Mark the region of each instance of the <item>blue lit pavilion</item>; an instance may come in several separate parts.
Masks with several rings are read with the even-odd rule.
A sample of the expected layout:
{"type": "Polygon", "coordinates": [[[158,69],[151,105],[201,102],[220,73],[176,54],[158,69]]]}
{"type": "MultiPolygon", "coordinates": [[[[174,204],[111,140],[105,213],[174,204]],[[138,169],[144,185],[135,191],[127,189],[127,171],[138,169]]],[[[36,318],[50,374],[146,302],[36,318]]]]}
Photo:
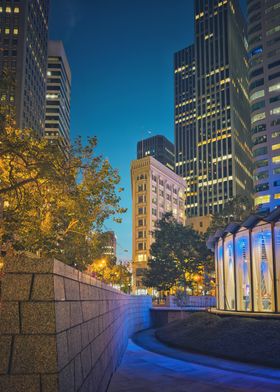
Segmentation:
{"type": "Polygon", "coordinates": [[[275,313],[280,313],[280,208],[278,208],[266,216],[252,215],[240,225],[233,223],[229,224],[224,230],[217,231],[214,236],[210,237],[207,244],[215,253],[216,283],[217,311],[230,312],[275,313]]]}

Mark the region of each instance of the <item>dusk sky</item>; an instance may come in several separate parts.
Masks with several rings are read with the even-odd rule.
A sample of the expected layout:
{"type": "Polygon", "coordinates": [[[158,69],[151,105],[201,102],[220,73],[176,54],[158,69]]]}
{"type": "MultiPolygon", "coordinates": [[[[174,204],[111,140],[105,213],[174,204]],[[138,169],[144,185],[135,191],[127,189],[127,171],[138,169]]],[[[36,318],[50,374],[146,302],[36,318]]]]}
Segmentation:
{"type": "MultiPolygon", "coordinates": [[[[130,182],[130,161],[136,158],[136,145],[138,141],[149,136],[147,131],[152,131],[152,135],[163,134],[174,142],[173,109],[173,53],[193,43],[193,0],[52,0],[51,5],[50,30],[50,39],[61,39],[65,46],[72,72],[71,129],[72,139],[79,135],[84,137],[96,135],[99,141],[98,152],[110,160],[112,166],[118,169],[121,177],[121,185],[126,189],[122,195],[122,206],[128,208],[122,224],[106,223],[106,228],[115,230],[117,237],[118,256],[123,259],[131,259],[132,231],[131,193],[130,182]]],[[[241,0],[244,9],[246,0],[241,0]]]]}

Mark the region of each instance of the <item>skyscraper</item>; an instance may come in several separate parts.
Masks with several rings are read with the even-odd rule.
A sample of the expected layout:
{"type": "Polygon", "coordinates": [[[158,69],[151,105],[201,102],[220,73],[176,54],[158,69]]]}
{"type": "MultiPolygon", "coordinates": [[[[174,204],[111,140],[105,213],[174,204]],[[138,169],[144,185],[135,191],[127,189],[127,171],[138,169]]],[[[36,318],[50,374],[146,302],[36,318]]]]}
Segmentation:
{"type": "Polygon", "coordinates": [[[157,220],[161,219],[164,213],[171,212],[177,221],[184,224],[185,220],[185,183],[184,179],[177,175],[171,170],[153,157],[149,156],[132,161],[131,166],[132,201],[133,207],[133,229],[132,233],[133,245],[132,267],[133,275],[133,289],[135,293],[140,294],[146,293],[146,289],[142,283],[143,274],[147,266],[148,259],[150,254],[150,247],[154,240],[153,232],[155,229],[155,224],[157,220]]]}
{"type": "Polygon", "coordinates": [[[225,202],[238,194],[252,195],[252,159],[250,129],[250,112],[248,92],[248,63],[247,58],[244,20],[236,0],[227,1],[213,0],[195,0],[195,44],[175,54],[175,128],[176,172],[186,178],[187,184],[187,215],[192,217],[205,216],[221,211],[225,202]]]}
{"type": "Polygon", "coordinates": [[[253,146],[254,168],[254,179],[255,205],[261,210],[265,211],[280,205],[280,88],[280,1],[266,1],[248,0],[248,16],[249,20],[248,33],[249,54],[250,62],[250,89],[251,115],[253,146]]]}
{"type": "Polygon", "coordinates": [[[48,50],[47,90],[46,99],[46,109],[45,134],[48,139],[55,139],[59,138],[62,145],[66,147],[70,145],[70,107],[71,85],[71,72],[62,41],[49,41],[48,50]]]}
{"type": "Polygon", "coordinates": [[[48,26],[49,0],[10,1],[0,0],[0,23],[1,27],[0,36],[0,44],[2,50],[0,54],[0,74],[6,73],[9,80],[9,89],[2,89],[1,94],[1,98],[2,102],[10,103],[15,106],[16,123],[19,128],[32,128],[40,136],[44,135],[45,117],[46,73],[47,69],[48,26]]]}
{"type": "Polygon", "coordinates": [[[143,157],[147,156],[151,156],[166,166],[170,169],[174,171],[175,167],[174,144],[170,141],[163,135],[157,135],[146,139],[141,140],[137,144],[137,159],[145,158],[143,157]]]}

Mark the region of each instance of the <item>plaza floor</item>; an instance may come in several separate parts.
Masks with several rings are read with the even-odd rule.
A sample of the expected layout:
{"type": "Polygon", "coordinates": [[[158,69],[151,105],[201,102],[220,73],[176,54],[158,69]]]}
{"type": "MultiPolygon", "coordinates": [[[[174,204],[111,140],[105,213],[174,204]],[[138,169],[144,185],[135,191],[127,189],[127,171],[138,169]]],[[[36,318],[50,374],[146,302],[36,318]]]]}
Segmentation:
{"type": "Polygon", "coordinates": [[[280,370],[240,363],[206,356],[197,354],[188,353],[168,347],[159,342],[154,338],[153,331],[149,330],[136,335],[134,341],[130,340],[127,350],[119,368],[112,378],[108,392],[208,392],[216,391],[221,392],[231,391],[266,392],[280,392],[280,370]]]}

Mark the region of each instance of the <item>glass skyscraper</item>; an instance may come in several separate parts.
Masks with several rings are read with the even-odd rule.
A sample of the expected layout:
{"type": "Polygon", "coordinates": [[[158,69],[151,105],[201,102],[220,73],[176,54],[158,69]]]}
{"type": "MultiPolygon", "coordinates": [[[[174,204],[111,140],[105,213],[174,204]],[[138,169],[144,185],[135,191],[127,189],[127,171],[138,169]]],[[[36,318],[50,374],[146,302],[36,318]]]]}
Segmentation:
{"type": "Polygon", "coordinates": [[[251,112],[253,146],[254,168],[254,180],[255,204],[259,210],[264,211],[280,206],[280,1],[270,1],[248,0],[248,15],[249,21],[248,32],[248,36],[250,67],[250,90],[251,112]]]}
{"type": "Polygon", "coordinates": [[[185,178],[187,182],[187,215],[191,217],[202,216],[207,216],[221,211],[226,201],[241,193],[252,198],[252,159],[250,129],[250,111],[248,91],[248,73],[247,46],[245,31],[245,22],[237,1],[201,0],[195,0],[195,44],[175,54],[175,140],[176,172],[185,178]]]}
{"type": "Polygon", "coordinates": [[[62,41],[49,41],[48,54],[47,86],[46,103],[46,110],[45,133],[46,137],[51,140],[55,140],[59,139],[59,143],[64,147],[69,147],[70,143],[70,109],[71,87],[71,72],[62,41]]]}
{"type": "Polygon", "coordinates": [[[0,73],[2,78],[4,72],[8,79],[9,89],[1,88],[1,101],[12,105],[15,109],[16,123],[19,128],[32,128],[40,136],[44,135],[45,116],[46,73],[47,69],[49,0],[10,1],[0,0],[0,43],[1,47],[0,60],[0,73]]]}
{"type": "Polygon", "coordinates": [[[175,167],[174,144],[170,141],[163,135],[158,135],[142,140],[137,143],[137,159],[143,158],[147,156],[151,156],[166,166],[170,169],[174,171],[175,167]]]}

